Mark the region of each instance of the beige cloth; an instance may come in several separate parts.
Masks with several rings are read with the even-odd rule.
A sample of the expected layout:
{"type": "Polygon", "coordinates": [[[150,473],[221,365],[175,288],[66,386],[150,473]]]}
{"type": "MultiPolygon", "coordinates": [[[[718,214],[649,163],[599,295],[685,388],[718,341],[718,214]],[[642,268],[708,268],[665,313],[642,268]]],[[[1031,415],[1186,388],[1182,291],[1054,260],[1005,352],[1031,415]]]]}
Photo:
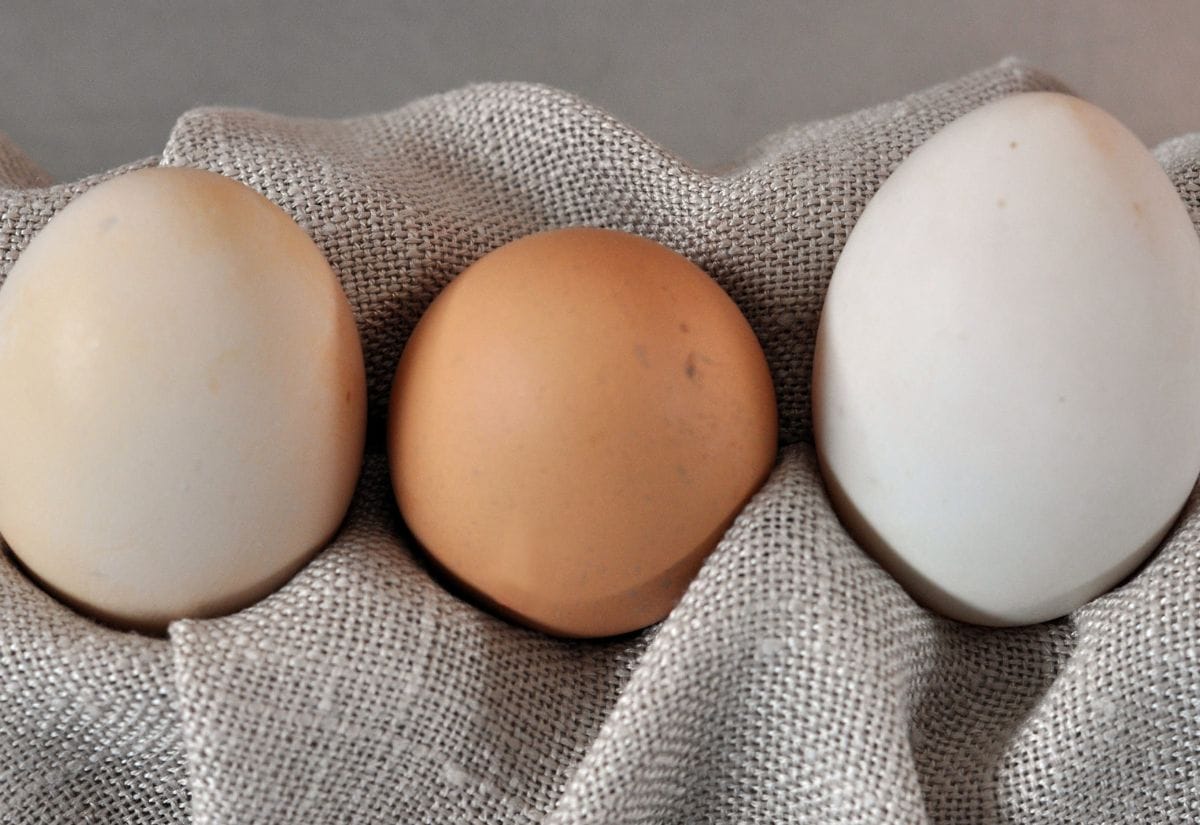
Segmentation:
{"type": "MultiPolygon", "coordinates": [[[[1021,90],[1061,88],[1053,79],[1011,61],[887,105],[774,135],[724,175],[701,174],[591,106],[553,89],[517,84],[481,85],[416,102],[389,114],[343,121],[289,119],[250,111],[203,109],[182,116],[157,162],[210,168],[244,181],[286,208],[325,250],[356,311],[368,363],[373,438],[359,494],[341,536],[280,591],[236,616],[175,624],[165,640],[107,630],[63,608],[28,582],[7,558],[0,567],[0,821],[137,823],[532,822],[569,823],[1162,823],[1200,820],[1200,505],[1194,500],[1161,551],[1128,583],[1063,620],[1024,629],[994,630],[956,624],[923,611],[847,537],[830,509],[811,450],[808,389],[813,341],[825,286],[847,233],[882,180],[913,148],[953,118],[989,100],[1021,90]],[[542,228],[577,224],[605,225],[650,236],[684,253],[711,273],[740,305],[762,341],[777,385],[783,447],[773,477],[741,514],[670,618],[643,634],[602,642],[563,642],[509,625],[443,591],[411,549],[391,500],[379,437],[392,370],[409,331],[441,287],[467,264],[505,241],[542,228]]],[[[6,271],[35,231],[70,198],[106,176],[54,187],[14,148],[0,141],[0,263],[6,271]]],[[[1200,222],[1199,134],[1160,147],[1159,156],[1200,222]]]]}

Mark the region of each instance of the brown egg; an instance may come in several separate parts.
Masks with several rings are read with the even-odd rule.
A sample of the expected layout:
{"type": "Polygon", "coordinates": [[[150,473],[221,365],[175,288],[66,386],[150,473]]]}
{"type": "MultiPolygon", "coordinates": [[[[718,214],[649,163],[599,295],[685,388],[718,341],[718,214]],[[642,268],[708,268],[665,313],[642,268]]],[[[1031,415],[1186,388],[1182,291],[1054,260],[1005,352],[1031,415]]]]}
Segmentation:
{"type": "Polygon", "coordinates": [[[724,291],[690,260],[650,240],[610,230],[574,228],[531,235],[491,252],[459,275],[436,299],[413,332],[398,366],[390,400],[389,443],[392,481],[402,514],[416,537],[445,572],[487,605],[518,622],[561,636],[596,637],[637,630],[666,617],[744,503],[763,483],[776,457],[777,421],[773,387],[765,357],[747,321],[724,291]]]}

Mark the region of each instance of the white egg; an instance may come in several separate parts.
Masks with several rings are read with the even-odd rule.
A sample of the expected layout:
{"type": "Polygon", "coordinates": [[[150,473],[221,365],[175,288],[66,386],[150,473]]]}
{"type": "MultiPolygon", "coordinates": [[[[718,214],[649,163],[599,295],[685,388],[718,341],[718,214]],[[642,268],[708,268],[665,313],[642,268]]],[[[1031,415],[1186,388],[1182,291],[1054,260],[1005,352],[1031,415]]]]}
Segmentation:
{"type": "Polygon", "coordinates": [[[95,187],[58,213],[23,252],[0,291],[0,532],[27,569],[55,595],[115,624],[160,631],[175,617],[215,615],[244,607],[281,584],[330,538],[345,514],[360,468],[365,430],[365,380],[361,347],[350,306],[321,251],[281,209],[250,188],[211,172],[159,167],[126,174],[95,187]]]}
{"type": "Polygon", "coordinates": [[[1176,518],[1200,471],[1200,241],[1176,192],[1149,152],[1129,131],[1097,107],[1063,94],[1015,95],[984,107],[950,124],[912,154],[881,187],[854,228],[836,267],[822,312],[813,373],[814,437],[831,500],[850,532],[921,602],[955,619],[990,625],[1028,624],[1064,615],[1123,580],[1154,550],[1176,518]]]}

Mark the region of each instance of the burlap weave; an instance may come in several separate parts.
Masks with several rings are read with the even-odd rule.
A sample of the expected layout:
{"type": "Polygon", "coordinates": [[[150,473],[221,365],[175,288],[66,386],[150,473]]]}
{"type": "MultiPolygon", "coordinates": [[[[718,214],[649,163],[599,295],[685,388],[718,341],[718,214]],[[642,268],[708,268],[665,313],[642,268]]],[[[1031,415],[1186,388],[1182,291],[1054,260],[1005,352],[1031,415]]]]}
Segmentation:
{"type": "MultiPolygon", "coordinates": [[[[922,610],[846,536],[828,505],[811,449],[808,388],[813,340],[825,286],[847,233],[880,183],[912,149],[953,118],[993,98],[1023,90],[1061,88],[1053,79],[1011,61],[881,107],[776,134],[720,175],[697,171],[593,107],[553,89],[517,84],[482,85],[419,101],[388,114],[341,121],[299,120],[246,111],[202,108],[181,117],[158,163],[211,168],[254,186],[291,213],[327,253],[357,313],[368,365],[373,437],[358,496],[341,536],[281,590],[238,615],[175,624],[165,640],[107,630],[59,605],[27,581],[7,557],[0,565],[0,821],[22,823],[265,823],[402,822],[699,823],[1174,823],[1200,820],[1200,506],[1195,498],[1160,552],[1129,582],[1064,620],[1017,630],[980,629],[943,620],[922,610]],[[670,618],[641,635],[602,642],[564,642],[506,624],[445,592],[410,547],[391,500],[379,438],[391,372],[409,331],[441,287],[470,262],[502,243],[535,230],[577,224],[609,226],[651,236],[684,253],[710,272],[741,306],[765,347],[778,391],[783,449],[771,480],[742,513],[670,618]]],[[[6,272],[35,231],[73,196],[106,176],[53,187],[30,161],[0,138],[0,270],[6,272]]],[[[1199,134],[1161,146],[1157,154],[1200,223],[1199,134]]],[[[703,112],[679,113],[703,129],[703,112]]]]}

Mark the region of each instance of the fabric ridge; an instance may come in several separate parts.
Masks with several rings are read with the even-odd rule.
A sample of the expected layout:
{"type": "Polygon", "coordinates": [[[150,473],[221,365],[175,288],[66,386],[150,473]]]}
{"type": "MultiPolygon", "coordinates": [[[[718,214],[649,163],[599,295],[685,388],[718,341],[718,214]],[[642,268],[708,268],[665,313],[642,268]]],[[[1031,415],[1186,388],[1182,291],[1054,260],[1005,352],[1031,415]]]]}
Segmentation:
{"type": "MultiPolygon", "coordinates": [[[[34,234],[74,196],[114,174],[153,164],[207,168],[240,180],[278,203],[315,239],[338,275],[357,317],[367,364],[370,428],[367,459],[351,511],[337,539],[278,592],[230,617],[176,622],[163,640],[110,630],[64,608],[28,581],[7,553],[0,566],[0,823],[486,822],[507,823],[1006,823],[1184,822],[1200,819],[1200,506],[1195,495],[1157,554],[1129,581],[1063,620],[1003,631],[959,624],[922,610],[844,531],[825,496],[812,445],[809,392],[813,347],[824,292],[845,238],[877,187],[912,150],[951,120],[989,101],[1022,91],[1065,90],[1057,80],[1012,59],[894,102],[772,135],[720,173],[696,169],[598,109],[557,89],[517,83],[481,84],[414,102],[392,112],[347,120],[299,119],[240,109],[197,108],[178,119],[161,156],[75,182],[57,185],[0,134],[0,275],[6,274],[34,234]],[[382,436],[392,372],[413,326],[442,287],[479,256],[523,234],[571,225],[605,226],[652,237],[697,262],[735,299],[757,334],[771,366],[779,403],[781,456],[766,485],[746,506],[670,617],[643,633],[597,642],[562,641],[514,626],[456,597],[429,570],[392,503],[382,436]]],[[[1200,134],[1164,143],[1156,153],[1200,227],[1200,134]]]]}

